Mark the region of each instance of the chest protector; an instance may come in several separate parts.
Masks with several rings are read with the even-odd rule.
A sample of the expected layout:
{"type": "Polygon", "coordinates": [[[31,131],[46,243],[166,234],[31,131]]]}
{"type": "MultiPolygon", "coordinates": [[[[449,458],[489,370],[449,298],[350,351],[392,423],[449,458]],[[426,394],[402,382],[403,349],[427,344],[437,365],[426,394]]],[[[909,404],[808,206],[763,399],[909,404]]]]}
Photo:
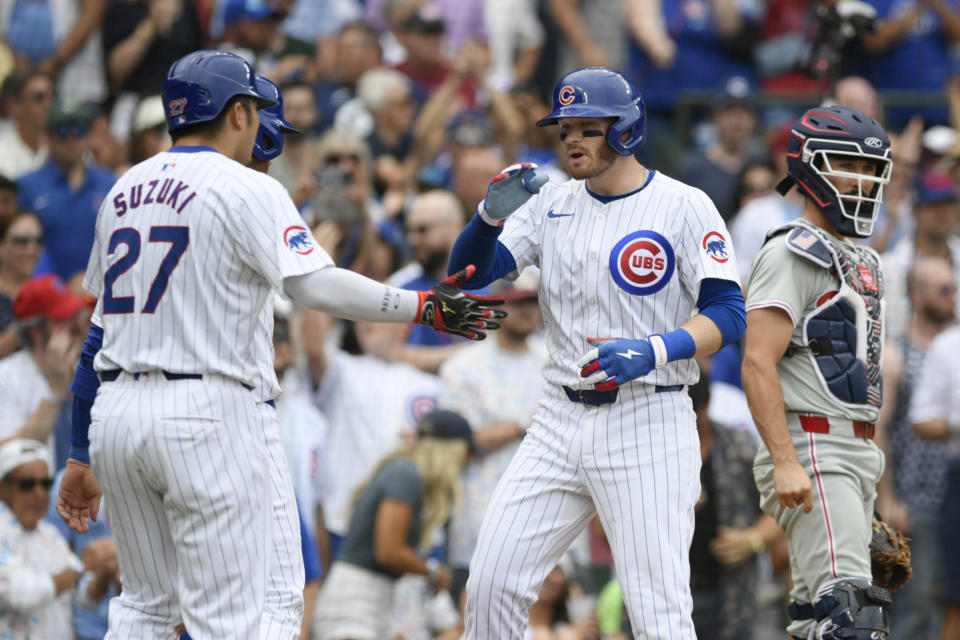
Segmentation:
{"type": "Polygon", "coordinates": [[[840,404],[851,407],[879,407],[882,399],[881,362],[883,339],[883,281],[878,254],[868,247],[846,243],[840,249],[830,240],[825,232],[801,219],[797,219],[771,232],[768,238],[785,233],[785,240],[789,250],[829,272],[838,282],[838,291],[832,297],[822,296],[816,309],[803,318],[801,346],[791,343],[786,355],[798,357],[805,353],[812,360],[822,387],[840,404]]]}

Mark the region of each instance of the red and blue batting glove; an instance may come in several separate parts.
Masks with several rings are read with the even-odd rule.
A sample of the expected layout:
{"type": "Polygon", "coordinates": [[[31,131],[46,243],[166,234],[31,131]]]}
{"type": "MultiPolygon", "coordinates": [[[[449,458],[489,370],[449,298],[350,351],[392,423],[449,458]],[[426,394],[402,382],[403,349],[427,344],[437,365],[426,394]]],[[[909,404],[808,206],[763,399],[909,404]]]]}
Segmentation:
{"type": "Polygon", "coordinates": [[[463,336],[475,340],[483,340],[486,336],[485,330],[494,330],[501,326],[495,320],[507,316],[506,311],[489,307],[504,305],[504,297],[480,296],[464,292],[459,287],[476,272],[474,264],[467,267],[441,281],[430,291],[418,291],[419,303],[414,322],[442,331],[463,336]]]}
{"type": "Polygon", "coordinates": [[[627,382],[644,376],[654,369],[657,364],[657,359],[654,347],[649,338],[640,340],[618,338],[588,338],[589,344],[600,345],[588,351],[578,362],[576,366],[581,367],[580,375],[584,383],[591,386],[598,391],[608,391],[614,389],[627,382]]]}
{"type": "Polygon", "coordinates": [[[536,164],[530,163],[518,163],[509,166],[491,180],[488,186],[486,197],[479,207],[480,213],[484,220],[493,225],[502,225],[505,219],[537,193],[548,180],[547,176],[535,174],[536,164]]]}

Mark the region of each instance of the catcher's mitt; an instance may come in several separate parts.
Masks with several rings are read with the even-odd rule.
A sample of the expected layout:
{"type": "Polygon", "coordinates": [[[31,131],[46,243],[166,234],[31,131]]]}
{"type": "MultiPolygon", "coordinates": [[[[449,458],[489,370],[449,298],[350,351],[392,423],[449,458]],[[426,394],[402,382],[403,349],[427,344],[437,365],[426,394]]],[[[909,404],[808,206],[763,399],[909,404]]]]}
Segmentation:
{"type": "Polygon", "coordinates": [[[873,529],[870,547],[872,572],[875,585],[886,589],[890,592],[894,592],[901,588],[909,581],[913,574],[911,566],[911,554],[909,544],[909,539],[881,520],[879,513],[875,513],[873,520],[873,529]]]}

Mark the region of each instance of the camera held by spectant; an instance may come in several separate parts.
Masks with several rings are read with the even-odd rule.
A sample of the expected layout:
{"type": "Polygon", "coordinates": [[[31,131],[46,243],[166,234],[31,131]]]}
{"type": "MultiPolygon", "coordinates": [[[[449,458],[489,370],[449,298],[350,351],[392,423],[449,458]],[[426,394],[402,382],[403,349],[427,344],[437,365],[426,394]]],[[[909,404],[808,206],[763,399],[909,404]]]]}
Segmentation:
{"type": "Polygon", "coordinates": [[[755,49],[754,60],[762,76],[768,77],[798,70],[814,78],[831,77],[835,75],[842,62],[844,51],[860,42],[862,38],[875,30],[877,13],[876,8],[861,0],[847,0],[829,1],[817,3],[812,10],[813,22],[809,33],[792,32],[759,44],[755,49]]]}

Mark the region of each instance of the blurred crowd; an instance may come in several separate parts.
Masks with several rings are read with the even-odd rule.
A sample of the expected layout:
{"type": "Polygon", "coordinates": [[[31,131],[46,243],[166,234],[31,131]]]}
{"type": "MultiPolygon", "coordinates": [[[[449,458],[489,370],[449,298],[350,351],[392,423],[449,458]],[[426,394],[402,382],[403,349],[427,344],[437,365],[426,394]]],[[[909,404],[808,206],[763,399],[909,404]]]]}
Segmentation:
{"type": "MultiPolygon", "coordinates": [[[[604,65],[622,69],[644,91],[648,139],[637,160],[706,191],[728,223],[746,289],[752,260],[769,230],[800,214],[802,199],[773,192],[785,171],[789,124],[817,103],[854,106],[885,124],[893,142],[894,171],[872,245],[882,255],[887,296],[884,402],[878,440],[888,453],[878,511],[912,538],[916,578],[893,598],[893,638],[960,639],[960,595],[944,593],[941,535],[960,526],[960,447],[956,437],[934,429],[915,399],[939,383],[947,423],[960,423],[960,385],[950,367],[960,268],[960,7],[955,0],[176,0],[0,0],[0,443],[0,636],[15,638],[103,638],[110,596],[122,588],[107,517],[82,536],[65,528],[51,505],[69,448],[72,377],[93,309],[81,283],[100,203],[122,171],[170,146],[159,87],[170,63],[193,49],[212,47],[236,52],[282,89],[286,119],[297,128],[268,172],[286,187],[316,238],[339,265],[403,288],[428,289],[444,277],[453,242],[484,196],[488,180],[513,161],[535,162],[552,181],[566,180],[555,132],[533,124],[550,111],[552,85],[562,73],[581,66],[604,65]]],[[[424,327],[346,323],[277,300],[274,326],[275,368],[284,390],[276,405],[304,525],[308,598],[303,637],[330,638],[341,606],[362,606],[391,639],[459,638],[461,596],[483,511],[538,405],[544,359],[536,273],[525,272],[514,282],[491,285],[511,315],[486,342],[472,345],[424,327]],[[409,505],[416,522],[380,521],[382,501],[409,505]],[[382,550],[373,540],[378,525],[406,532],[382,550]],[[328,575],[353,592],[322,587],[328,575]]],[[[741,389],[739,344],[700,363],[704,379],[689,391],[698,414],[703,466],[691,560],[695,619],[700,637],[750,639],[783,637],[789,560],[779,527],[759,510],[751,463],[759,442],[741,389]]],[[[602,527],[592,522],[547,580],[530,612],[531,638],[579,640],[632,637],[602,527]]]]}

